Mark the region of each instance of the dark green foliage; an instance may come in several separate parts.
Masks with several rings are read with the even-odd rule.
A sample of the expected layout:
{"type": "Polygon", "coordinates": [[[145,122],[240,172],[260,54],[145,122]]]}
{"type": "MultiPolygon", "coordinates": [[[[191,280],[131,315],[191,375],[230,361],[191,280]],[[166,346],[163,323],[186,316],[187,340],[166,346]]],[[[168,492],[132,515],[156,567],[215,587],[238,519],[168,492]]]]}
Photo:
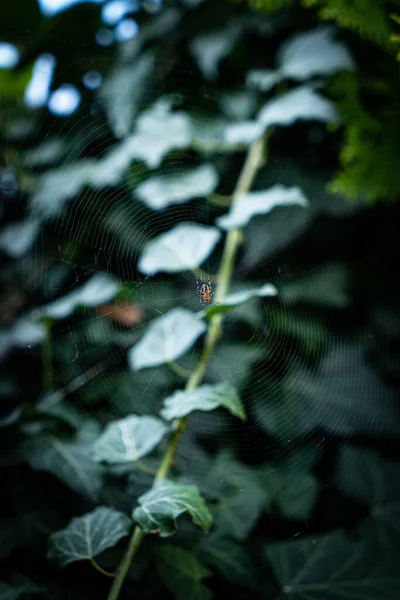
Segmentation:
{"type": "Polygon", "coordinates": [[[3,509],[0,518],[0,599],[117,600],[108,595],[128,549],[132,558],[118,600],[238,598],[276,600],[398,599],[400,542],[399,408],[400,320],[399,247],[400,139],[398,37],[399,0],[172,0],[144,2],[126,16],[138,22],[138,35],[126,42],[98,45],[95,34],[122,30],[106,22],[102,3],[81,3],[53,17],[44,17],[33,0],[3,7],[0,41],[17,43],[21,58],[16,68],[0,69],[0,131],[4,147],[0,167],[0,191],[2,195],[0,333],[0,458],[3,509]],[[36,58],[46,52],[58,59],[50,91],[67,82],[81,92],[80,106],[67,117],[56,117],[47,105],[28,109],[23,100],[36,58]],[[241,171],[249,148],[257,158],[257,175],[248,187],[249,173],[241,171]],[[84,86],[84,76],[93,70],[101,75],[104,85],[97,91],[84,86]],[[225,290],[222,266],[227,255],[232,259],[225,290]],[[200,378],[186,389],[188,378],[201,365],[200,378]],[[238,179],[244,192],[233,198],[238,179]]]}

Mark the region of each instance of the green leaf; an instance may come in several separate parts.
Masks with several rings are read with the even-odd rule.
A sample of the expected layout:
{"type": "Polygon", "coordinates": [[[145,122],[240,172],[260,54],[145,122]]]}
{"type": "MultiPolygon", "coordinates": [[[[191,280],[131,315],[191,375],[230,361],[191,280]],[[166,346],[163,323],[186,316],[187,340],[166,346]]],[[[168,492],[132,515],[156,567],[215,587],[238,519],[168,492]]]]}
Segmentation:
{"type": "Polygon", "coordinates": [[[296,205],[308,208],[309,202],[299,187],[286,187],[278,184],[268,189],[247,193],[240,196],[233,203],[228,214],[222,216],[217,219],[217,223],[222,229],[229,230],[244,227],[255,215],[266,214],[278,207],[296,205]]]}
{"type": "Polygon", "coordinates": [[[262,470],[262,481],[269,498],[269,502],[278,505],[284,516],[293,519],[304,520],[310,519],[319,490],[319,482],[310,470],[316,458],[315,453],[308,450],[302,450],[295,453],[284,462],[275,466],[269,465],[262,470]]]}
{"type": "Polygon", "coordinates": [[[120,539],[128,535],[132,525],[131,520],[124,514],[108,507],[100,506],[91,512],[79,517],[73,518],[66,528],[51,535],[49,539],[49,545],[48,558],[57,562],[63,567],[75,561],[90,560],[100,554],[105,550],[116,545],[120,539]]]}
{"type": "Polygon", "coordinates": [[[26,218],[25,220],[10,224],[2,228],[0,235],[0,249],[5,251],[11,258],[19,258],[25,254],[30,250],[36,239],[41,228],[41,222],[37,219],[26,218]]]}
{"type": "Polygon", "coordinates": [[[150,208],[154,210],[161,210],[166,208],[171,205],[182,204],[194,198],[207,197],[210,193],[214,191],[218,183],[218,174],[215,168],[212,164],[205,164],[193,169],[172,174],[151,177],[137,187],[134,194],[150,208]]]}
{"type": "Polygon", "coordinates": [[[195,554],[190,550],[170,545],[163,545],[155,549],[155,559],[156,567],[161,579],[177,600],[209,600],[211,597],[211,592],[201,583],[203,579],[211,575],[210,570],[203,566],[199,561],[195,554]]]}
{"type": "Polygon", "coordinates": [[[206,328],[204,322],[197,317],[191,312],[185,309],[177,308],[154,320],[143,337],[129,352],[128,359],[130,366],[133,370],[137,370],[147,367],[155,366],[174,361],[189,350],[201,334],[205,332],[206,328]]]}
{"type": "Polygon", "coordinates": [[[16,574],[12,576],[12,584],[0,580],[0,600],[18,600],[21,596],[45,593],[47,589],[34,583],[23,575],[16,574]]]}
{"type": "Polygon", "coordinates": [[[5,100],[22,100],[27,86],[32,77],[33,65],[29,65],[22,69],[8,70],[10,69],[0,69],[0,96],[5,100]]]}
{"type": "Polygon", "coordinates": [[[242,28],[239,23],[233,23],[223,30],[215,32],[206,33],[194,38],[190,43],[190,49],[196,60],[201,71],[206,78],[211,79],[215,79],[218,74],[218,65],[223,58],[230,54],[241,32],[242,28]]]}
{"type": "Polygon", "coordinates": [[[244,540],[249,534],[266,506],[267,500],[267,495],[260,475],[256,470],[241,463],[228,451],[222,451],[214,460],[210,470],[199,478],[199,488],[209,497],[219,501],[214,510],[215,529],[222,535],[229,536],[239,540],[244,540]]]}
{"type": "Polygon", "coordinates": [[[190,391],[177,391],[164,400],[164,408],[160,413],[163,418],[167,420],[183,417],[196,410],[209,411],[221,406],[225,408],[235,416],[243,420],[247,419],[243,406],[235,388],[229,383],[225,382],[217,385],[204,385],[190,391]]]}
{"type": "Polygon", "coordinates": [[[195,223],[187,222],[178,224],[170,230],[149,242],[145,248],[139,260],[138,267],[141,272],[147,275],[154,275],[159,272],[176,273],[184,271],[192,271],[200,266],[210,255],[222,234],[215,228],[197,224],[195,223]]]}
{"type": "Polygon", "coordinates": [[[155,65],[155,57],[148,53],[141,56],[136,59],[133,65],[116,67],[112,70],[110,75],[104,82],[100,90],[100,95],[105,105],[106,114],[114,134],[118,138],[124,137],[131,131],[133,118],[136,114],[147,88],[149,84],[149,79],[155,65]]]}
{"type": "Polygon", "coordinates": [[[237,542],[222,535],[217,531],[202,537],[200,541],[195,547],[196,552],[204,563],[213,567],[219,571],[222,575],[227,580],[245,587],[254,588],[256,581],[256,576],[254,566],[248,552],[247,548],[237,542]]]}
{"type": "Polygon", "coordinates": [[[137,499],[140,505],[135,509],[132,516],[146,534],[158,531],[161,537],[167,537],[175,533],[177,526],[176,521],[177,517],[184,513],[188,513],[192,518],[193,522],[207,532],[210,528],[212,523],[212,517],[196,486],[192,485],[183,485],[168,481],[165,481],[137,499]]]}
{"type": "Polygon", "coordinates": [[[168,430],[168,428],[161,420],[148,416],[136,416],[132,415],[125,418],[109,423],[104,432],[95,442],[93,446],[93,459],[97,462],[103,462],[109,464],[115,465],[134,462],[150,453],[157,445],[168,430]]]}
{"type": "Polygon", "coordinates": [[[319,27],[313,30],[297,34],[282,44],[278,51],[277,60],[278,68],[274,71],[250,71],[247,79],[248,83],[267,92],[272,86],[284,79],[291,79],[304,81],[317,75],[324,75],[328,76],[340,70],[355,70],[355,65],[345,45],[333,38],[334,32],[333,27],[319,27]]]}
{"type": "Polygon", "coordinates": [[[202,314],[208,318],[219,313],[225,313],[242,304],[254,298],[259,297],[276,296],[278,292],[276,288],[271,284],[264,284],[262,287],[253,289],[240,291],[230,294],[222,299],[219,303],[205,310],[202,314]]]}
{"type": "Polygon", "coordinates": [[[386,460],[373,452],[346,445],[340,451],[338,469],[338,487],[345,493],[370,507],[370,517],[363,523],[363,529],[372,539],[375,547],[380,548],[396,560],[399,551],[400,539],[400,463],[392,460],[386,460]]]}
{"type": "Polygon", "coordinates": [[[94,307],[107,302],[114,298],[120,288],[120,284],[112,277],[103,273],[96,273],[90,280],[77,289],[45,306],[42,310],[42,315],[52,319],[62,319],[71,315],[78,306],[94,307]]]}
{"type": "Polygon", "coordinates": [[[365,545],[365,540],[350,540],[341,532],[338,531],[325,535],[268,545],[266,552],[281,587],[279,598],[289,598],[295,600],[337,600],[338,598],[372,600],[397,600],[400,581],[398,571],[388,572],[379,560],[379,556],[365,545]]]}
{"type": "Polygon", "coordinates": [[[337,124],[340,120],[334,104],[330,101],[320,95],[311,88],[305,86],[301,86],[279,97],[273,99],[266,103],[259,113],[257,120],[263,124],[265,128],[275,125],[288,126],[299,120],[318,121],[337,124]]]}
{"type": "Polygon", "coordinates": [[[280,287],[280,297],[286,303],[290,304],[294,302],[303,300],[310,301],[330,307],[345,308],[348,304],[349,273],[345,265],[338,263],[325,263],[323,267],[314,271],[310,271],[307,275],[299,278],[295,278],[292,282],[284,284],[280,287]]]}
{"type": "Polygon", "coordinates": [[[83,423],[87,420],[87,416],[72,405],[63,400],[63,394],[58,392],[54,392],[44,396],[37,405],[37,409],[39,413],[55,417],[63,421],[75,429],[80,429],[83,423]]]}
{"type": "Polygon", "coordinates": [[[60,479],[69,487],[95,501],[102,486],[103,476],[103,469],[90,458],[92,445],[99,433],[97,428],[90,422],[85,424],[77,435],[69,437],[46,434],[30,439],[23,443],[21,450],[23,458],[28,462],[33,469],[48,471],[60,479]]]}

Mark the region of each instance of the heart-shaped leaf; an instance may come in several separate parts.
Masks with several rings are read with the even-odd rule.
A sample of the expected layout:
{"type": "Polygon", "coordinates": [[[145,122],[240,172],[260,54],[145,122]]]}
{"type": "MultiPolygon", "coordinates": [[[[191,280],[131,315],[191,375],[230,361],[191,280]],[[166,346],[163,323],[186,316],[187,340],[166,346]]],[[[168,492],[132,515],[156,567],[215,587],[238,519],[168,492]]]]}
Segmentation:
{"type": "Polygon", "coordinates": [[[210,255],[222,235],[216,228],[195,224],[197,223],[185,222],[177,225],[167,232],[154,239],[145,248],[139,260],[138,267],[141,272],[147,275],[154,275],[159,272],[175,273],[185,271],[191,271],[199,267],[206,258],[210,255]]]}
{"type": "Polygon", "coordinates": [[[247,193],[240,196],[233,203],[228,214],[222,216],[217,219],[217,225],[227,230],[243,227],[250,221],[253,216],[263,214],[267,214],[277,207],[297,205],[303,207],[307,207],[309,203],[301,189],[295,186],[288,187],[278,184],[268,189],[247,193]]]}
{"type": "Polygon", "coordinates": [[[329,75],[342,70],[352,71],[355,67],[354,61],[344,44],[334,39],[334,29],[330,27],[320,27],[316,29],[296,35],[283,43],[278,52],[278,69],[274,71],[268,70],[258,70],[250,71],[247,77],[247,83],[266,92],[279,82],[286,78],[303,81],[318,75],[329,75]]]}
{"type": "Polygon", "coordinates": [[[276,296],[278,292],[274,285],[270,284],[264,284],[262,287],[249,290],[240,291],[230,294],[224,298],[218,303],[205,310],[202,314],[208,318],[209,318],[216,314],[227,312],[236,307],[256,297],[269,297],[276,296]]]}
{"type": "Polygon", "coordinates": [[[397,600],[400,581],[398,571],[388,572],[387,566],[382,563],[373,548],[367,548],[364,539],[350,539],[342,532],[337,531],[324,535],[272,544],[265,549],[281,588],[280,598],[287,597],[294,600],[334,600],[338,598],[372,600],[397,600]]]}
{"type": "Polygon", "coordinates": [[[95,501],[102,485],[103,469],[93,461],[90,455],[92,445],[99,433],[96,425],[88,421],[77,435],[68,437],[47,434],[34,437],[23,444],[21,450],[22,456],[34,469],[48,471],[63,481],[66,485],[95,501]]]}
{"type": "Polygon", "coordinates": [[[207,411],[213,410],[220,406],[225,408],[235,416],[243,420],[247,419],[243,406],[235,388],[229,383],[224,382],[216,385],[204,385],[190,391],[177,391],[164,400],[164,408],[161,412],[161,416],[167,420],[183,417],[196,410],[207,411]]]}
{"type": "Polygon", "coordinates": [[[185,309],[180,308],[176,308],[153,321],[141,340],[130,350],[128,357],[129,363],[132,369],[137,370],[147,367],[155,366],[174,361],[189,350],[201,334],[205,332],[206,326],[204,322],[191,312],[185,309]]]}
{"type": "Polygon", "coordinates": [[[169,481],[165,481],[137,499],[140,505],[133,511],[133,517],[140,527],[146,533],[159,532],[160,537],[167,537],[173,534],[176,530],[177,526],[176,521],[177,517],[184,513],[188,513],[195,524],[200,526],[205,532],[210,529],[212,522],[212,517],[207,507],[196,486],[179,484],[169,481]]]}
{"type": "Polygon", "coordinates": [[[166,587],[171,591],[177,600],[207,600],[211,598],[211,593],[201,582],[201,580],[211,575],[211,571],[203,565],[200,562],[194,553],[190,550],[170,545],[163,545],[155,549],[155,561],[157,570],[166,587]]]}
{"type": "Polygon", "coordinates": [[[299,120],[313,120],[331,123],[339,123],[339,115],[333,103],[316,92],[310,87],[302,86],[267,102],[261,110],[258,116],[258,120],[266,127],[273,125],[280,125],[285,126],[290,125],[299,120]]]}
{"type": "Polygon", "coordinates": [[[52,534],[49,539],[49,547],[48,558],[57,562],[63,567],[75,561],[90,560],[108,548],[115,546],[119,540],[128,534],[132,525],[131,520],[124,514],[108,507],[100,506],[91,512],[77,518],[73,518],[66,528],[52,534]]]}
{"type": "Polygon", "coordinates": [[[109,301],[117,294],[120,288],[119,282],[104,273],[97,273],[86,283],[77,289],[47,305],[42,310],[42,315],[54,319],[61,319],[71,315],[78,306],[94,307],[109,301]]]}
{"type": "Polygon", "coordinates": [[[151,177],[137,187],[134,194],[149,207],[154,210],[161,210],[171,205],[184,203],[196,197],[205,197],[215,190],[218,183],[218,175],[214,166],[210,164],[204,164],[194,169],[182,172],[161,176],[157,176],[151,177]]]}
{"type": "Polygon", "coordinates": [[[97,462],[102,462],[114,465],[128,463],[132,463],[151,452],[157,445],[168,430],[167,426],[157,418],[148,416],[136,416],[132,415],[125,418],[109,423],[104,432],[95,442],[93,448],[93,459],[97,462]]]}

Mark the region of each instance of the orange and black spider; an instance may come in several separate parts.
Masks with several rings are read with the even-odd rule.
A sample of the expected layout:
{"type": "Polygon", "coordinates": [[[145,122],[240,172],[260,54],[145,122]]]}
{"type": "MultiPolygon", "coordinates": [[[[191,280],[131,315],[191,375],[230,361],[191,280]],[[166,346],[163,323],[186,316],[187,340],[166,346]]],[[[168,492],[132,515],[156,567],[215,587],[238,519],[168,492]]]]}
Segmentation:
{"type": "Polygon", "coordinates": [[[211,282],[209,281],[200,285],[199,281],[197,280],[196,280],[198,288],[197,290],[198,296],[199,294],[201,304],[206,303],[212,303],[213,290],[212,289],[211,282]]]}

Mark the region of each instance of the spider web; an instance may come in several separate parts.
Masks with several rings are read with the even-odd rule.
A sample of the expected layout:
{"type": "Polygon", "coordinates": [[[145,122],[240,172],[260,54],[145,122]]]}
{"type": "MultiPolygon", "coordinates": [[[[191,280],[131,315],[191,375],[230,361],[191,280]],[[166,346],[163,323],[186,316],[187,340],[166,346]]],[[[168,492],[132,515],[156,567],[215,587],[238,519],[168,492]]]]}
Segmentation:
{"type": "MultiPolygon", "coordinates": [[[[255,299],[225,316],[224,333],[207,372],[206,381],[232,380],[244,401],[249,418],[246,424],[237,423],[223,413],[195,413],[189,418],[191,439],[178,450],[190,469],[197,461],[196,439],[209,451],[216,444],[233,448],[247,460],[260,462],[272,452],[278,457],[312,437],[321,444],[356,436],[394,436],[400,422],[393,391],[384,383],[375,360],[383,343],[384,325],[360,317],[351,291],[352,275],[348,263],[326,252],[310,264],[310,237],[316,218],[324,216],[329,220],[345,218],[354,210],[325,193],[323,177],[302,177],[302,186],[311,201],[311,209],[285,208],[255,219],[245,229],[245,241],[240,250],[232,281],[232,291],[272,282],[278,289],[278,299],[255,299]]],[[[167,366],[134,372],[129,367],[127,352],[140,340],[149,322],[179,305],[195,312],[200,309],[195,275],[187,272],[147,277],[136,266],[147,242],[180,222],[190,221],[211,225],[227,210],[200,198],[159,211],[150,210],[134,196],[136,188],[149,175],[180,175],[206,161],[214,162],[220,175],[219,194],[232,193],[244,155],[215,152],[187,152],[176,148],[154,169],[132,160],[114,185],[97,187],[95,179],[83,185],[52,214],[42,219],[36,243],[14,263],[6,265],[3,278],[24,296],[33,289],[25,311],[30,314],[80,288],[101,273],[120,285],[119,300],[113,304],[113,298],[73,310],[64,318],[56,319],[45,331],[52,347],[51,366],[54,388],[75,405],[100,414],[105,419],[120,418],[131,413],[157,414],[165,396],[185,382],[167,366]]],[[[82,96],[81,122],[73,115],[62,120],[55,118],[49,136],[64,147],[57,159],[25,167],[38,175],[60,169],[59,186],[70,185],[68,166],[82,163],[83,179],[95,160],[99,162],[122,140],[113,140],[104,107],[113,101],[100,92],[82,96]],[[77,147],[87,134],[90,145],[80,156],[77,147]]],[[[191,66],[176,66],[159,57],[149,77],[141,80],[141,107],[153,105],[161,96],[170,97],[173,89],[180,89],[182,98],[171,98],[176,108],[198,115],[211,148],[219,139],[209,120],[214,111],[212,83],[198,87],[198,75],[191,66]]],[[[287,185],[300,183],[299,169],[278,148],[284,133],[278,133],[277,152],[257,185],[267,187],[277,181],[287,185]]],[[[201,266],[205,278],[215,275],[222,253],[222,243],[201,266]]],[[[191,370],[200,356],[201,346],[199,342],[179,361],[180,369],[191,370]]],[[[22,140],[19,149],[23,155],[31,144],[31,140],[22,140]]],[[[52,189],[49,183],[42,189],[46,199],[52,189]]],[[[310,129],[316,140],[322,131],[316,127],[310,129]]],[[[27,349],[38,356],[37,345],[27,349]]],[[[27,215],[33,214],[28,200],[27,215]]],[[[323,225],[317,235],[324,237],[323,225]]],[[[96,56],[89,61],[94,69],[96,56]]]]}

